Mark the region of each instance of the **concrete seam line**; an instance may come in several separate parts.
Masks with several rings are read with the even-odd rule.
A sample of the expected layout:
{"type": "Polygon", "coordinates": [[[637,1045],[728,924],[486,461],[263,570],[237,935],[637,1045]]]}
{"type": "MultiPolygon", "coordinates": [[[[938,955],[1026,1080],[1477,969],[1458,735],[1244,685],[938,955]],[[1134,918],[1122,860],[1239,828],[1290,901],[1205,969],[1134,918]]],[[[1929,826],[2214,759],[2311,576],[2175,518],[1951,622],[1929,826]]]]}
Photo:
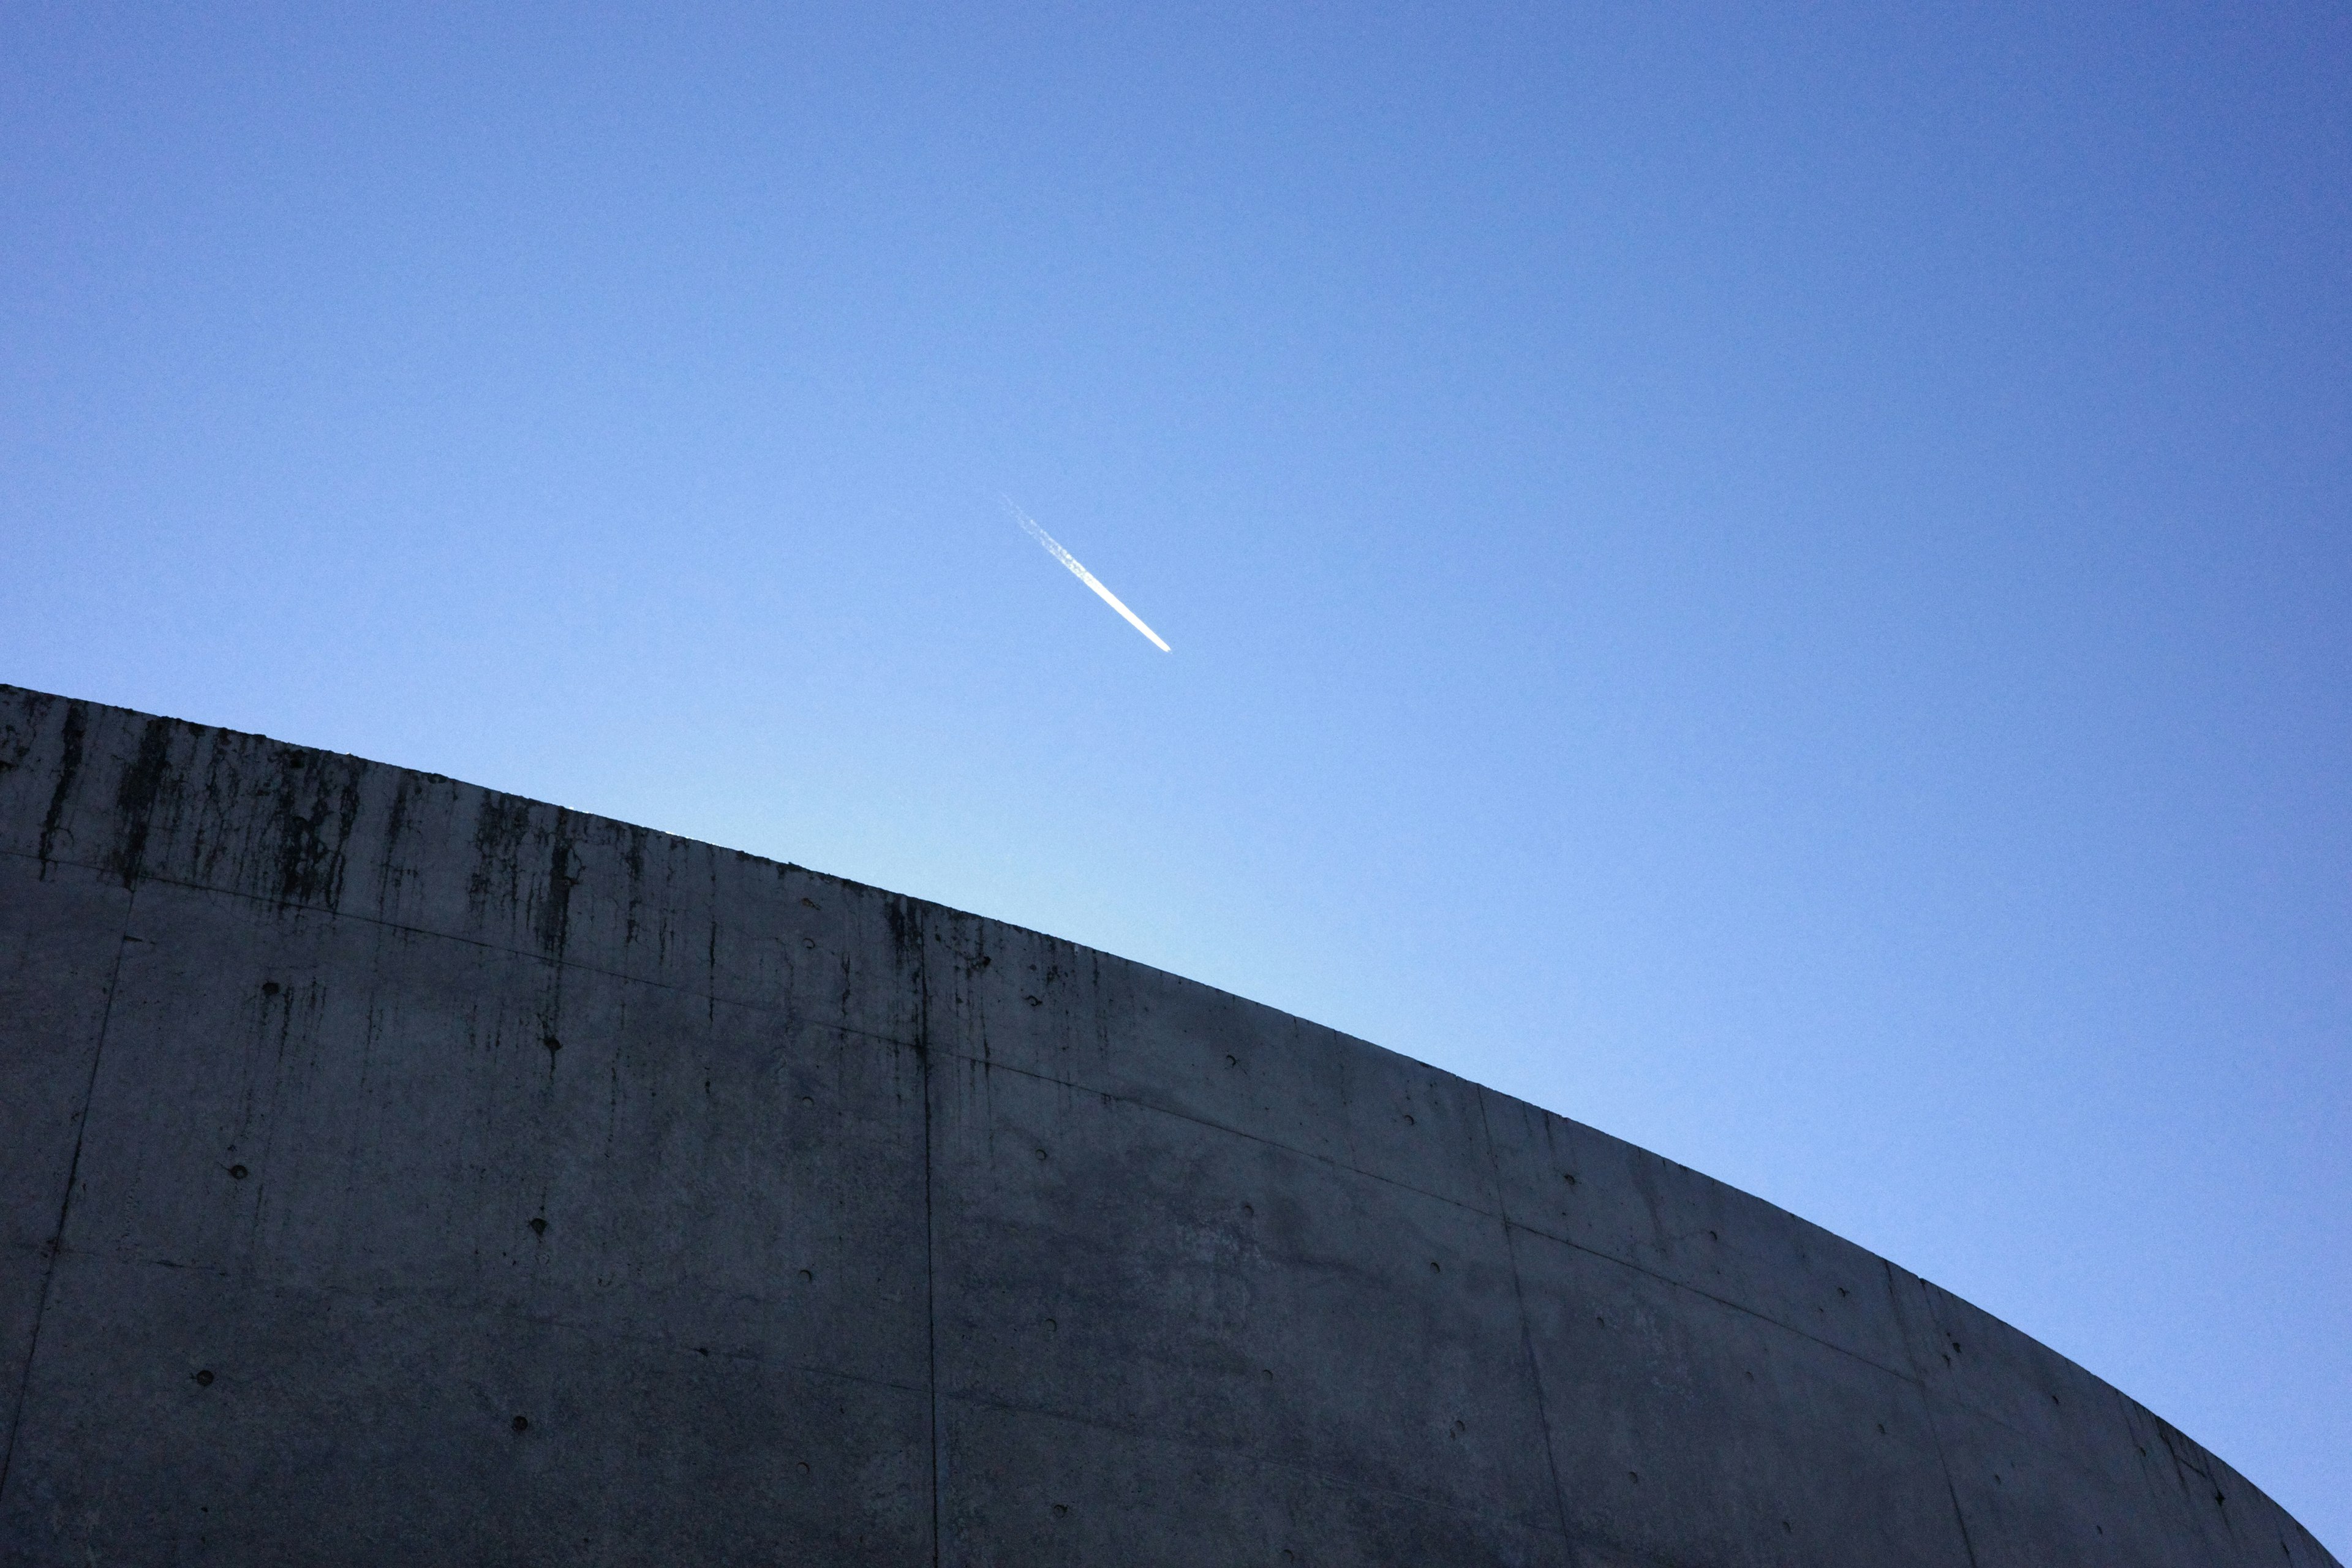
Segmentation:
{"type": "MultiPolygon", "coordinates": [[[[2110,1386],[2108,1391],[2116,1401],[2118,1417],[2124,1422],[2124,1428],[2127,1434],[2131,1427],[2130,1411],[2129,1407],[2137,1403],[2120,1389],[2110,1386]]],[[[2151,1503],[2160,1504],[2163,1499],[2155,1480],[2149,1473],[2149,1467],[2145,1461],[2147,1457],[2144,1454],[2139,1457],[2144,1460],[2138,1468],[2151,1503]]],[[[2177,1456],[2173,1456],[2177,1470],[2177,1456]]],[[[2147,1412],[2152,1417],[2154,1412],[2147,1412]]],[[[2162,1417],[2154,1417],[2160,1421],[2162,1417]]]]}
{"type": "MultiPolygon", "coordinates": [[[[331,904],[280,900],[213,883],[189,880],[142,871],[138,876],[142,883],[213,895],[263,906],[274,912],[307,912],[362,923],[383,930],[432,940],[446,941],[519,959],[678,993],[701,995],[750,1010],[790,1015],[789,1005],[741,995],[712,993],[709,989],[550,955],[541,950],[520,948],[429,927],[413,925],[374,915],[341,910],[331,904]]],[[[74,867],[104,877],[110,869],[104,864],[51,858],[45,864],[74,867]]],[[[816,1026],[900,1045],[913,1044],[845,1025],[816,1026]]],[[[18,850],[0,848],[0,854],[28,860],[37,858],[18,850]]]]}
{"type": "Polygon", "coordinates": [[[933,1568],[940,1568],[944,1546],[944,1449],[940,1438],[940,1408],[938,1363],[938,1299],[936,1268],[936,1228],[933,1178],[933,1080],[929,1016],[928,922],[909,922],[918,932],[914,956],[918,1043],[915,1047],[922,1098],[924,1264],[925,1268],[929,1413],[933,1568]]]}
{"type": "Polygon", "coordinates": [[[1475,1214],[1501,1220],[1505,1225],[1606,1261],[1780,1329],[1905,1382],[1918,1382],[1916,1372],[1888,1364],[1790,1322],[1633,1261],[1509,1217],[1502,1209],[1486,1209],[1324,1154],[1129,1095],[1123,1095],[980,1057],[949,1051],[948,1058],[1060,1089],[1094,1095],[1273,1148],[1475,1214]]]}
{"type": "Polygon", "coordinates": [[[1497,1215],[1504,1239],[1519,1323],[1522,1352],[1543,1439],[1559,1528],[1566,1546],[1570,1568],[1576,1568],[1580,1560],[1570,1522],[1551,1427],[1549,1407],[1533,1343],[1532,1331],[1506,1195],[1499,1170],[1499,1159],[1492,1134],[1487,1092],[1482,1085],[1476,1087],[1481,1134],[1486,1143],[1490,1173],[1494,1176],[1497,1215]]]}
{"type": "MultiPolygon", "coordinates": [[[[1631,1260],[1487,1209],[1319,1152],[1131,1095],[1124,1095],[983,1058],[950,1050],[947,1056],[1057,1087],[1095,1094],[1274,1148],[1474,1213],[1506,1218],[1506,1223],[1591,1256],[1604,1258],[1659,1281],[1764,1321],[1895,1375],[1904,1375],[1903,1371],[1814,1334],[1796,1323],[1788,1322],[1631,1260]]],[[[142,881],[257,903],[313,910],[425,939],[446,941],[530,961],[671,992],[688,993],[695,988],[566,959],[551,959],[543,953],[362,914],[343,914],[321,905],[279,906],[276,901],[239,890],[148,875],[142,881]]],[[[924,1041],[911,1041],[845,1024],[810,1024],[810,1026],[898,1048],[910,1048],[927,1056],[924,1041]]],[[[790,1017],[790,1005],[734,997],[720,997],[735,1006],[790,1017]]],[[[920,1000],[926,1016],[918,1032],[928,1033],[928,982],[925,976],[920,1000]]],[[[100,875],[106,868],[53,858],[53,864],[73,864],[100,875]]],[[[0,850],[23,859],[21,851],[0,850]]]]}
{"type": "Polygon", "coordinates": [[[1061,1079],[982,1056],[949,1051],[946,1058],[982,1067],[990,1071],[1024,1078],[1034,1082],[1101,1098],[1107,1101],[1127,1105],[1276,1149],[1481,1215],[1500,1217],[1499,1209],[1490,1209],[1419,1186],[1340,1159],[1242,1128],[1223,1123],[1131,1094],[1125,1094],[1075,1080],[1061,1079]]]}
{"type": "Polygon", "coordinates": [[[0,1447],[0,1505],[5,1505],[7,1480],[12,1469],[15,1445],[22,1422],[48,1299],[58,1260],[64,1249],[64,1237],[101,1062],[123,960],[131,940],[129,931],[135,902],[135,887],[128,890],[116,958],[110,971],[75,1136],[55,1229],[49,1246],[5,1448],[0,1447]]]}
{"type": "MultiPolygon", "coordinates": [[[[709,999],[751,1010],[791,1016],[790,1004],[718,994],[704,988],[648,977],[451,932],[311,903],[286,902],[234,889],[142,873],[142,881],[264,905],[272,909],[312,911],[425,939],[445,941],[564,969],[682,994],[703,993],[709,999]]],[[[1421,1187],[1328,1155],[1134,1096],[1121,1094],[984,1058],[950,1050],[946,1055],[1052,1085],[1094,1093],[1214,1130],[1243,1137],[1476,1213],[1496,1215],[1500,1212],[1421,1187]]],[[[824,1023],[810,1026],[896,1047],[927,1050],[928,1040],[910,1041],[849,1025],[824,1023]]],[[[51,864],[73,864],[102,875],[106,867],[53,859],[51,864]]],[[[21,851],[0,849],[0,853],[27,858],[21,851]]],[[[921,1005],[928,1010],[927,980],[921,1005]]],[[[918,1033],[928,1030],[927,1017],[918,1033]]],[[[1538,1234],[1547,1234],[1538,1227],[1528,1226],[1538,1234]]],[[[1568,1237],[1552,1237],[1570,1245],[1568,1237]]],[[[922,906],[944,910],[945,906],[922,906]]]]}
{"type": "MultiPolygon", "coordinates": [[[[1954,1521],[1970,1568],[1976,1568],[1977,1562],[1951,1466],[1936,1417],[1934,1399],[1926,1386],[1925,1374],[1913,1357],[1913,1384],[1919,1392],[1921,1410],[1952,1507],[1954,1521]]],[[[1895,1314],[1898,1331],[1906,1327],[1892,1262],[1882,1258],[1883,1276],[1887,1286],[1889,1303],[1895,1314]]],[[[1906,1357],[1911,1357],[1911,1340],[1907,1331],[1903,1334],[1906,1357]]]]}
{"type": "MultiPolygon", "coordinates": [[[[551,959],[544,953],[359,913],[345,913],[323,905],[296,903],[288,905],[257,895],[209,884],[142,874],[142,881],[259,904],[314,911],[425,939],[447,941],[489,952],[671,992],[689,994],[697,988],[567,959],[551,959]]],[[[1475,1213],[1494,1215],[1498,1213],[1325,1154],[1130,1095],[1122,1095],[984,1058],[951,1051],[947,1056],[1054,1086],[1099,1095],[1277,1149],[1475,1213]]],[[[1518,1228],[1621,1266],[1775,1326],[1897,1376],[1905,1375],[1903,1371],[1812,1333],[1797,1323],[1788,1322],[1647,1267],[1524,1222],[1506,1220],[1518,1228]]],[[[811,1023],[809,1026],[898,1048],[910,1048],[924,1054],[926,1045],[845,1024],[811,1023]]],[[[715,999],[749,1010],[791,1017],[790,1005],[723,995],[715,999]]],[[[101,875],[104,866],[52,858],[50,864],[69,865],[101,875]]],[[[21,851],[0,849],[0,853],[32,860],[21,851]]],[[[923,907],[955,913],[945,907],[907,900],[923,907]]],[[[922,1000],[928,1008],[927,980],[922,1000]]],[[[1909,1376],[1916,1381],[1916,1368],[1909,1376]]]]}

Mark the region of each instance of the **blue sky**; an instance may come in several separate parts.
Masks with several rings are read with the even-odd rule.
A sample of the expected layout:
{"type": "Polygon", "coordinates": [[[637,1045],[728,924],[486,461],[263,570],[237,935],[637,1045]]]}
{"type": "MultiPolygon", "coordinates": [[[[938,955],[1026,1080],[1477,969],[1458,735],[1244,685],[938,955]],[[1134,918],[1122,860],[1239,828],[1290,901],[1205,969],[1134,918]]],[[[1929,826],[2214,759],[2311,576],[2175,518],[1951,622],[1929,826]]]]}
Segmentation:
{"type": "Polygon", "coordinates": [[[1054,931],[1300,1012],[1595,1124],[1767,1196],[1925,1273],[2078,1359],[2217,1449],[2342,1552],[2352,1546],[2352,15],[2318,4],[2267,6],[961,8],[15,6],[0,31],[0,679],[362,753],[772,855],[1054,931]],[[1172,644],[1160,654],[1022,535],[1010,494],[1172,644]]]}

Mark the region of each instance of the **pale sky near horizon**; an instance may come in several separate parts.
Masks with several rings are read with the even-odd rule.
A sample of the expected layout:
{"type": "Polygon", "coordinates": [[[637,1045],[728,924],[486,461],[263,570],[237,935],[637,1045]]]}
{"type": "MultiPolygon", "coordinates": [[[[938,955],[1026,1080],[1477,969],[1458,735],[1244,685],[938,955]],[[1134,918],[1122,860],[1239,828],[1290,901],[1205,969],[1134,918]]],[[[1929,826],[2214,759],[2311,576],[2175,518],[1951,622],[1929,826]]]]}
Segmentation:
{"type": "Polygon", "coordinates": [[[2341,5],[1576,6],[1475,7],[12,6],[0,23],[0,679],[364,754],[751,850],[1055,932],[1299,1012],[1629,1138],[1818,1221],[1975,1300],[2147,1403],[2352,1553],[2352,14],[2341,5]],[[1147,644],[1007,520],[1007,493],[1169,641],[1147,644]]]}

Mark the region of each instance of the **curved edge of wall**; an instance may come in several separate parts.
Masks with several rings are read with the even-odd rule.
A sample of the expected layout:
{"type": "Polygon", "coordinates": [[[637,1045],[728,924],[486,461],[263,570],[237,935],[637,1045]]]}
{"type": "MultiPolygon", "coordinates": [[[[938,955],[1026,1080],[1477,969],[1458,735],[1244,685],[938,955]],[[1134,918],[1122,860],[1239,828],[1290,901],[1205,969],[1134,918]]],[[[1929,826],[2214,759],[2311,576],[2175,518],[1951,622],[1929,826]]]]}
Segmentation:
{"type": "Polygon", "coordinates": [[[1247,1000],[1051,938],[803,869],[417,773],[219,730],[0,686],[0,1399],[7,1402],[0,1537],[12,1561],[312,1561],[1059,1563],[1952,1563],[2334,1564],[2308,1533],[2223,1462],[2083,1369],[1947,1292],[1774,1206],[1589,1128],[1247,1000]]]}

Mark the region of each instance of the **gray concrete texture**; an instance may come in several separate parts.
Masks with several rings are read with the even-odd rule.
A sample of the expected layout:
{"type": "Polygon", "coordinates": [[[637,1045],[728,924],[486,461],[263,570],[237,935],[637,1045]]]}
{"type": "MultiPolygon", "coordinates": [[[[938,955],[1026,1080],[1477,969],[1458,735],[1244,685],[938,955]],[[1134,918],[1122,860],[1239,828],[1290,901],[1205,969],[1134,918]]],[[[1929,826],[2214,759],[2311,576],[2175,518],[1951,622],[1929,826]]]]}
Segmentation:
{"type": "Polygon", "coordinates": [[[12,1563],[582,1563],[1846,1565],[2310,1565],[2336,1560],[2229,1466],[2084,1370],[1937,1288],[1775,1207],[1624,1142],[1358,1040],[1142,965],[835,878],[415,772],[0,686],[0,1557],[12,1563]]]}

